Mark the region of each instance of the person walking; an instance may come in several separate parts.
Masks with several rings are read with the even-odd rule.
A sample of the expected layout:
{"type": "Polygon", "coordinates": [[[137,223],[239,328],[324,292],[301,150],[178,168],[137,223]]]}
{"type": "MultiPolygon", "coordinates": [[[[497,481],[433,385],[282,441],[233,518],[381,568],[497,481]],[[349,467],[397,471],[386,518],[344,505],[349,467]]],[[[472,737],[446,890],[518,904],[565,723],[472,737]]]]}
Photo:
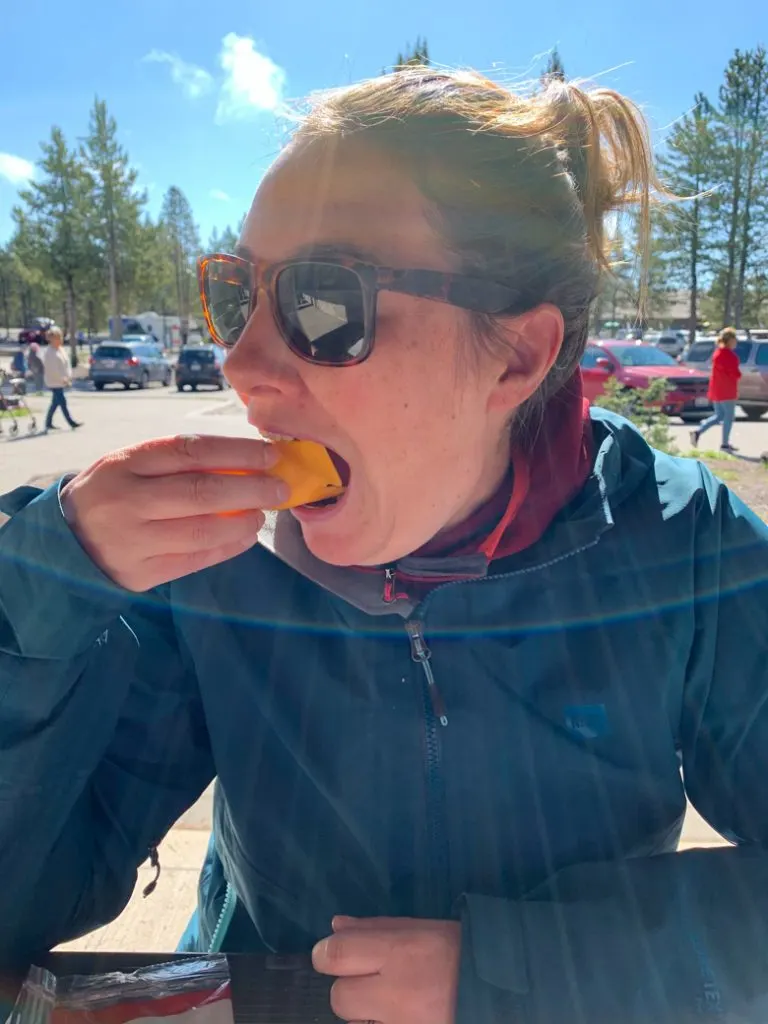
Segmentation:
{"type": "Polygon", "coordinates": [[[720,332],[713,360],[708,395],[714,406],[714,413],[691,432],[690,438],[693,448],[698,447],[700,437],[713,426],[722,423],[722,436],[721,451],[731,453],[738,450],[730,444],[730,436],[735,414],[736,401],[738,396],[738,382],[741,376],[739,358],[735,351],[737,340],[735,329],[727,327],[720,332]]]}
{"type": "Polygon", "coordinates": [[[57,409],[61,409],[65,419],[72,429],[78,429],[82,424],[74,420],[70,414],[65,395],[65,388],[71,385],[70,363],[63,349],[63,340],[61,330],[57,327],[52,327],[47,333],[48,345],[43,360],[45,385],[52,391],[51,403],[47,412],[45,430],[57,429],[53,423],[53,417],[57,409]]]}
{"type": "Polygon", "coordinates": [[[44,386],[44,365],[39,353],[39,346],[37,342],[33,342],[29,345],[28,360],[28,370],[32,379],[32,388],[36,393],[41,394],[44,386]]]}

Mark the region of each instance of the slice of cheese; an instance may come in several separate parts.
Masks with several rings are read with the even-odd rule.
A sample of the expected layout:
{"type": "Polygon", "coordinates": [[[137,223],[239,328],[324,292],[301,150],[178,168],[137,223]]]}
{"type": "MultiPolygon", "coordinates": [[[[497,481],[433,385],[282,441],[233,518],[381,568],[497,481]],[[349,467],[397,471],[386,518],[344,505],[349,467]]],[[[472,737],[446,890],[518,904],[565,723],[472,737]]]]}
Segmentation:
{"type": "MultiPolygon", "coordinates": [[[[297,440],[281,441],[272,442],[280,452],[279,461],[268,471],[268,475],[279,478],[287,483],[291,489],[289,498],[280,506],[276,506],[277,510],[283,510],[341,495],[345,489],[338,472],[326,448],[317,442],[297,440]]],[[[246,471],[221,470],[232,475],[248,475],[246,471]]]]}

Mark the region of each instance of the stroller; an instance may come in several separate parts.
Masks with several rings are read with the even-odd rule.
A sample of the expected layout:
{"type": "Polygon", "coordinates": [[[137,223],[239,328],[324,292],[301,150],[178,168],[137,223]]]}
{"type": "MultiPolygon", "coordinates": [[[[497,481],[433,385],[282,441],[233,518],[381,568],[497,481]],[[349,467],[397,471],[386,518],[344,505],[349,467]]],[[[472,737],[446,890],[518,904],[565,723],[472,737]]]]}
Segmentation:
{"type": "Polygon", "coordinates": [[[37,421],[26,401],[26,380],[20,377],[13,377],[4,370],[0,370],[0,435],[4,434],[6,425],[11,438],[19,433],[19,413],[26,411],[28,433],[34,433],[37,429],[37,421]]]}

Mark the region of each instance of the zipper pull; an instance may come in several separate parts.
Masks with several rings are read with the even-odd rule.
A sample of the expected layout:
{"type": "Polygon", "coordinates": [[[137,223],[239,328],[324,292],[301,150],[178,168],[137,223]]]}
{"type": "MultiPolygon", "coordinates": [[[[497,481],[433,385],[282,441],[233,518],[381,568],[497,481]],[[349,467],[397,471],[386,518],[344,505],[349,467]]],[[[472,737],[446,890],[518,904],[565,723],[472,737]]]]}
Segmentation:
{"type": "Polygon", "coordinates": [[[394,603],[397,599],[395,588],[396,584],[396,570],[393,568],[386,568],[384,571],[385,578],[384,582],[383,599],[384,603],[389,604],[394,603]]]}
{"type": "Polygon", "coordinates": [[[431,657],[431,652],[425,643],[423,632],[423,625],[420,621],[414,620],[410,620],[405,623],[405,628],[410,640],[412,660],[421,663],[428,661],[431,657]]]}
{"type": "Polygon", "coordinates": [[[423,624],[416,620],[410,620],[405,623],[405,628],[410,640],[412,661],[421,664],[427,681],[427,687],[433,712],[442,726],[447,726],[448,722],[447,713],[442,696],[438,690],[430,662],[431,652],[425,641],[423,631],[423,624]]]}
{"type": "Polygon", "coordinates": [[[149,857],[150,865],[156,872],[155,876],[143,890],[142,897],[147,898],[155,891],[160,877],[161,870],[158,847],[154,845],[149,848],[149,857]]]}

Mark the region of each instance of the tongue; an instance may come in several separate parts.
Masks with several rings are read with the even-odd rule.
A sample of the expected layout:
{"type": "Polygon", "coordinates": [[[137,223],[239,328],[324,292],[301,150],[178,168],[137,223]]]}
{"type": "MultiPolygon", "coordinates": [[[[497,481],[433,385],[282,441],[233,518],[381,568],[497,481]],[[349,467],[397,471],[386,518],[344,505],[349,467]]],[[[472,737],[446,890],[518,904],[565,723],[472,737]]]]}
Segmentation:
{"type": "Polygon", "coordinates": [[[328,448],[328,454],[341,480],[343,486],[348,486],[350,477],[350,467],[346,461],[332,449],[328,448]]]}

